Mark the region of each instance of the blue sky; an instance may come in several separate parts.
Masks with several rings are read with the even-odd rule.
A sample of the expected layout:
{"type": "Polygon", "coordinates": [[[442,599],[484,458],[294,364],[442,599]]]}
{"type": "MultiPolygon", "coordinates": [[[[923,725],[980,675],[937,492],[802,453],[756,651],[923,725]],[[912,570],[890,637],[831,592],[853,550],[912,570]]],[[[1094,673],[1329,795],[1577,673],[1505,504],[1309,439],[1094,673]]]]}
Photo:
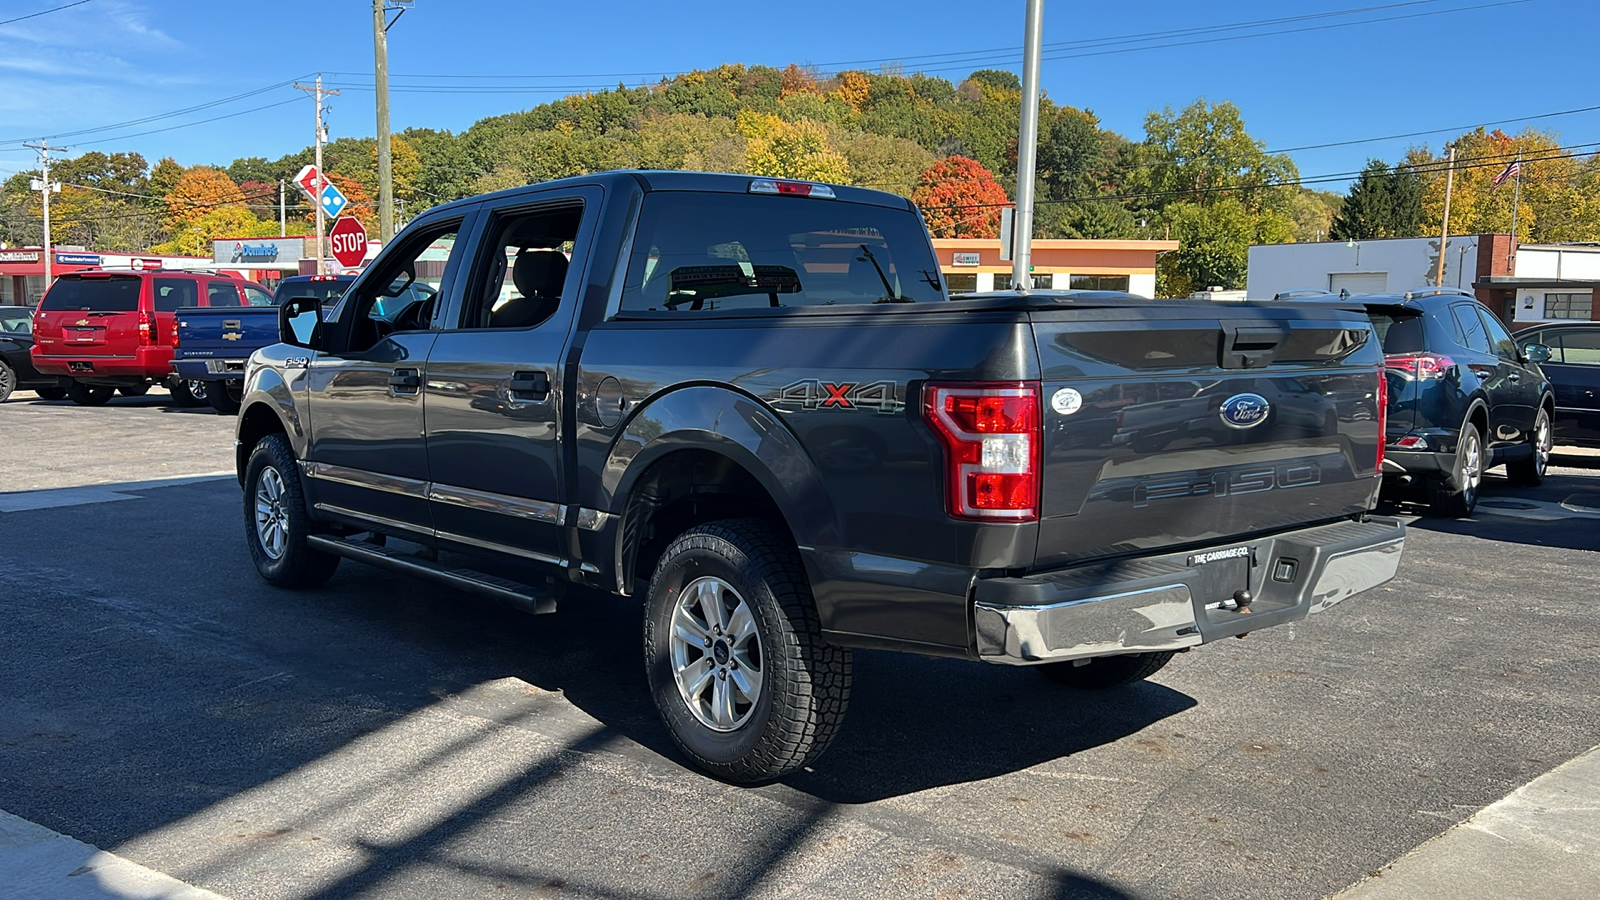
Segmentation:
{"type": "MultiPolygon", "coordinates": [[[[1291,3],[1244,0],[1125,0],[1119,3],[1045,1],[1044,42],[1102,41],[1046,53],[1042,83],[1054,101],[1094,110],[1105,126],[1138,140],[1147,111],[1204,98],[1239,104],[1252,134],[1278,149],[1489,122],[1597,105],[1590,60],[1600,7],[1594,0],[1313,0],[1291,3]],[[1139,44],[1104,44],[1104,39],[1359,9],[1367,12],[1282,23],[1255,31],[1315,30],[1109,54],[1139,44]]],[[[71,8],[0,27],[0,175],[34,165],[18,139],[100,128],[259,91],[248,97],[148,123],[58,139],[76,152],[137,150],[153,161],[169,154],[183,163],[226,164],[238,156],[278,157],[310,143],[312,102],[283,83],[321,71],[344,92],[330,101],[332,137],[373,134],[371,8],[368,0],[254,3],[181,0],[89,0],[71,8]]],[[[393,128],[420,126],[463,130],[481,117],[527,108],[577,90],[653,81],[662,74],[732,62],[873,68],[890,59],[957,81],[974,67],[1018,68],[1024,2],[813,0],[809,3],[647,2],[628,0],[559,4],[473,0],[418,0],[389,33],[393,128]],[[953,55],[993,49],[988,58],[953,55]],[[506,92],[459,92],[491,85],[506,92]]],[[[1304,177],[1354,171],[1370,156],[1395,160],[1411,142],[1439,145],[1449,133],[1291,153],[1304,177]]],[[[1516,131],[1530,123],[1557,131],[1565,144],[1600,142],[1600,111],[1501,126],[1516,131]]],[[[75,0],[0,0],[0,21],[49,9],[75,0]]],[[[1168,45],[1241,33],[1226,31],[1171,36],[1168,45]]]]}

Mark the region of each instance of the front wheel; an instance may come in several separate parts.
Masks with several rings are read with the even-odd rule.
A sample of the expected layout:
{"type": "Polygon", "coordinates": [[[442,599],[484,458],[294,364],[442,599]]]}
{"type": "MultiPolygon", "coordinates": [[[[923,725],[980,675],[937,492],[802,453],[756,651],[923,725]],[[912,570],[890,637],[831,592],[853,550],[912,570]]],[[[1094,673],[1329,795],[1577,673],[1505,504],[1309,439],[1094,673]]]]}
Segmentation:
{"type": "Polygon", "coordinates": [[[1530,454],[1525,458],[1507,463],[1507,473],[1510,481],[1515,485],[1532,487],[1542,484],[1547,471],[1553,447],[1553,432],[1549,412],[1542,405],[1537,414],[1533,430],[1529,433],[1530,454]]]}
{"type": "Polygon", "coordinates": [[[195,407],[207,405],[207,386],[205,382],[192,379],[177,381],[170,389],[171,396],[178,405],[184,407],[195,407]]]}
{"type": "Polygon", "coordinates": [[[245,477],[243,513],[248,549],[260,575],[271,584],[292,588],[312,587],[324,583],[335,573],[341,557],[312,549],[306,541],[311,525],[298,472],[298,463],[286,438],[279,433],[262,439],[251,451],[245,477]]]}
{"type": "Polygon", "coordinates": [[[1437,515],[1452,518],[1465,518],[1471,515],[1477,502],[1482,479],[1485,459],[1482,437],[1475,425],[1468,424],[1463,427],[1454,460],[1453,471],[1444,477],[1434,479],[1430,484],[1430,511],[1437,515]]]}
{"type": "Polygon", "coordinates": [[[767,783],[796,771],[820,756],[836,735],[844,717],[851,681],[852,654],[824,642],[811,591],[792,542],[780,529],[760,520],[727,520],[694,527],[671,542],[655,569],[647,599],[644,650],[651,695],[672,738],[697,766],[734,784],[767,783]]]}
{"type": "Polygon", "coordinates": [[[91,406],[102,406],[109,402],[115,394],[115,387],[104,385],[87,385],[83,383],[74,381],[66,389],[66,396],[78,405],[91,406]]]}
{"type": "Polygon", "coordinates": [[[1166,666],[1176,651],[1162,651],[1095,658],[1082,662],[1072,661],[1048,664],[1036,667],[1042,675],[1054,682],[1081,689],[1107,689],[1117,687],[1147,678],[1166,666]]]}

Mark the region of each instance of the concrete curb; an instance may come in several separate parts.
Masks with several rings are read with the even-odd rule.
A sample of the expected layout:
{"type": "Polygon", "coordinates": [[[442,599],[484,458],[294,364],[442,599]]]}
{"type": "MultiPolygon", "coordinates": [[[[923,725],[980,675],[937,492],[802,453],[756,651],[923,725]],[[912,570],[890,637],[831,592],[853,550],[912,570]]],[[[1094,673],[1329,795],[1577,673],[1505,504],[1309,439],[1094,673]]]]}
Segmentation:
{"type": "Polygon", "coordinates": [[[188,900],[227,900],[220,895],[198,888],[0,810],[0,886],[0,894],[15,900],[188,900]]]}
{"type": "Polygon", "coordinates": [[[1441,835],[1425,843],[1378,872],[1336,895],[1337,900],[1481,900],[1533,897],[1543,900],[1593,900],[1600,889],[1600,747],[1596,747],[1520,788],[1441,835]]]}

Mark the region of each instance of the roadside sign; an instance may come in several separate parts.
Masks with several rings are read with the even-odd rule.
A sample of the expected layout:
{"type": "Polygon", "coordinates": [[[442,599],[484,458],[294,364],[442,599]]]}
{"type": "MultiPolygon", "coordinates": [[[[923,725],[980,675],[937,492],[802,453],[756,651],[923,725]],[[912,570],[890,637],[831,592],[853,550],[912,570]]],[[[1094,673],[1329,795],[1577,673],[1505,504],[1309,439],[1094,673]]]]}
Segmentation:
{"type": "Polygon", "coordinates": [[[333,257],[345,268],[358,268],[367,252],[367,234],[361,223],[353,217],[344,217],[336,221],[329,236],[333,257]]]}
{"type": "Polygon", "coordinates": [[[342,211],[348,204],[348,200],[342,192],[331,182],[327,182],[321,194],[320,201],[324,214],[332,218],[337,218],[342,211]]]}
{"type": "Polygon", "coordinates": [[[294,181],[308,197],[314,200],[318,197],[317,183],[318,177],[318,170],[315,165],[307,164],[295,176],[294,181]]]}

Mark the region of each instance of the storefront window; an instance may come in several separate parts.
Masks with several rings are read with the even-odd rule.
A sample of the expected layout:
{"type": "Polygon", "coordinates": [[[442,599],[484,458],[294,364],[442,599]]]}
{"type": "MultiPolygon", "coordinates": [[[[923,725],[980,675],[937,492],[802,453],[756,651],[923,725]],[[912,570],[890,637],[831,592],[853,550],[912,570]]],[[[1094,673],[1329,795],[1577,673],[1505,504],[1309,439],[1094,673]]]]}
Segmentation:
{"type": "Polygon", "coordinates": [[[1592,294],[1588,292],[1582,293],[1548,293],[1544,295],[1545,307],[1545,319],[1568,319],[1591,320],[1592,294]]]}
{"type": "Polygon", "coordinates": [[[14,296],[13,281],[13,276],[0,275],[0,305],[20,305],[14,296]]]}
{"type": "MultiPolygon", "coordinates": [[[[1049,274],[1031,274],[1032,290],[1050,290],[1053,285],[1053,276],[1049,274]]],[[[995,282],[994,290],[1010,290],[1014,281],[1011,274],[997,274],[994,276],[995,282]]]]}
{"type": "Polygon", "coordinates": [[[973,273],[961,273],[959,274],[945,274],[944,278],[949,294],[976,292],[977,288],[977,275],[973,273]]]}
{"type": "Polygon", "coordinates": [[[1130,276],[1124,275],[1072,275],[1070,279],[1070,289],[1077,290],[1110,291],[1128,292],[1130,287],[1130,276]]]}
{"type": "Polygon", "coordinates": [[[44,294],[46,287],[44,275],[28,275],[26,279],[26,292],[25,305],[36,306],[44,294]]]}

